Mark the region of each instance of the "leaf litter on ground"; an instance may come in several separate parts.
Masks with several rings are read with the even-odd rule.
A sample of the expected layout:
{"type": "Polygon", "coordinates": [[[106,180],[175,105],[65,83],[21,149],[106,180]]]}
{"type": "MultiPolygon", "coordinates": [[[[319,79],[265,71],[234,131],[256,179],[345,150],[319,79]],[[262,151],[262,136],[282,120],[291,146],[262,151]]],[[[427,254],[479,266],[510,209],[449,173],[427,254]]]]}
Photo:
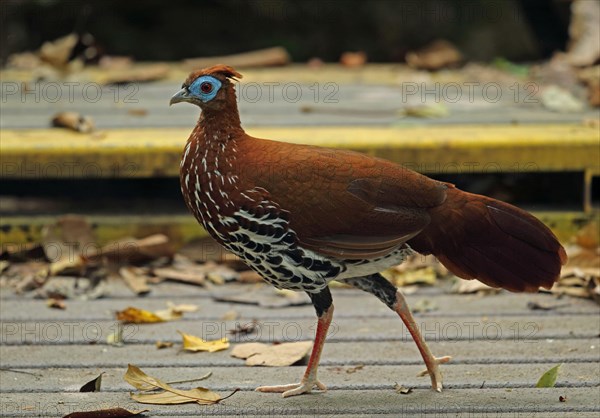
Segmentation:
{"type": "Polygon", "coordinates": [[[101,388],[102,378],[102,377],[104,373],[103,371],[102,373],[92,380],[86,383],[81,387],[79,391],[82,392],[99,392],[101,388]]]}
{"type": "Polygon", "coordinates": [[[187,351],[197,352],[202,351],[211,352],[215,352],[225,350],[229,348],[230,344],[227,338],[223,338],[216,340],[212,340],[208,341],[196,336],[177,331],[182,337],[183,349],[187,351]]]}
{"type": "Polygon", "coordinates": [[[167,383],[148,375],[135,365],[129,364],[128,369],[124,376],[124,380],[143,393],[129,393],[130,397],[134,400],[141,403],[167,405],[172,404],[195,403],[202,405],[208,405],[215,404],[233,395],[238,389],[234,390],[231,394],[224,398],[204,387],[197,387],[192,389],[182,390],[174,388],[167,383]],[[159,392],[144,393],[144,392],[163,389],[159,392]]]}
{"type": "Polygon", "coordinates": [[[311,341],[300,341],[296,342],[284,343],[274,345],[270,345],[256,342],[235,345],[230,356],[246,360],[245,364],[248,366],[271,366],[276,367],[293,365],[307,356],[313,344],[311,341]]]}
{"type": "Polygon", "coordinates": [[[144,413],[150,411],[147,409],[136,411],[130,411],[119,407],[106,409],[87,411],[80,411],[67,414],[62,418],[126,418],[131,417],[140,416],[144,413]]]}

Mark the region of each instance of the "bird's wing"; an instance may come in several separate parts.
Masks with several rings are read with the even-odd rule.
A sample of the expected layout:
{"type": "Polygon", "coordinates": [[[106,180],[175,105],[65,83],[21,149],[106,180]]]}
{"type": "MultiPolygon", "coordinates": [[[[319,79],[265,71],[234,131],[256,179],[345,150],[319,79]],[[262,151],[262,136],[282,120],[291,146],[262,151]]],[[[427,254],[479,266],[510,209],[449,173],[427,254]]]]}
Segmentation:
{"type": "Polygon", "coordinates": [[[290,226],[296,233],[301,244],[321,254],[348,259],[376,258],[388,254],[424,229],[430,221],[428,209],[442,203],[446,195],[446,186],[394,163],[355,152],[299,145],[249,138],[238,145],[238,170],[244,170],[242,178],[267,191],[271,200],[290,213],[290,226]]]}

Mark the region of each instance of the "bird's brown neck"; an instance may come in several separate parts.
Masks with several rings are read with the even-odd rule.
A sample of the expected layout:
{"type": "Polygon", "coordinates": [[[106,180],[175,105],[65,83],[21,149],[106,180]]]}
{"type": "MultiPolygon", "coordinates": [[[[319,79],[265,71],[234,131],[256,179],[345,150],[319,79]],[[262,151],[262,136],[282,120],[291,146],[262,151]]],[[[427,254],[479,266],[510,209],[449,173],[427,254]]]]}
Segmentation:
{"type": "Polygon", "coordinates": [[[235,90],[232,84],[227,86],[225,100],[217,108],[205,107],[202,112],[198,121],[197,126],[204,134],[206,140],[211,142],[217,138],[220,141],[227,141],[244,134],[241,124],[238,110],[236,100],[235,90]]]}

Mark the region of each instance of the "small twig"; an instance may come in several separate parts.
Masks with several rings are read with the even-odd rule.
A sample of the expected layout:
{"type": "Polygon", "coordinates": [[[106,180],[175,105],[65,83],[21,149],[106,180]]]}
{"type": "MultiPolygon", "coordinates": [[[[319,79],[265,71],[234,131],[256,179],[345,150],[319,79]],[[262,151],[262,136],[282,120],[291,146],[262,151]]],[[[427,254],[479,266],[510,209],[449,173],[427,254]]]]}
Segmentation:
{"type": "Polygon", "coordinates": [[[25,371],[18,370],[6,368],[0,368],[0,371],[4,371],[16,373],[25,374],[33,376],[37,378],[39,378],[43,377],[43,375],[29,372],[25,371]]]}
{"type": "Polygon", "coordinates": [[[232,393],[231,393],[225,397],[220,399],[220,400],[215,403],[218,403],[232,396],[241,389],[239,388],[237,388],[233,390],[232,393]]]}
{"type": "Polygon", "coordinates": [[[192,379],[186,380],[174,381],[168,382],[166,383],[170,385],[173,384],[186,383],[190,382],[199,381],[207,379],[212,376],[212,372],[208,372],[207,374],[199,378],[192,379]]]}

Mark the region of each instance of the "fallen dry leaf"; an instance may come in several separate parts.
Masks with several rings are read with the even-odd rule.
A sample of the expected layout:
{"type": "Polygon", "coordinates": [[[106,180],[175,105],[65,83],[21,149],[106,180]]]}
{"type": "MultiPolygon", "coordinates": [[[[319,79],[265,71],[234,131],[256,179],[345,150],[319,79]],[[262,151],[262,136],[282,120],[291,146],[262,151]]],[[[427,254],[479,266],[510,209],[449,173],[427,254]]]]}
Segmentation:
{"type": "Polygon", "coordinates": [[[129,109],[127,113],[130,115],[135,116],[142,117],[140,116],[145,116],[148,114],[148,110],[147,109],[137,108],[131,108],[133,109],[129,109]]]}
{"type": "Polygon", "coordinates": [[[223,399],[220,395],[205,388],[199,387],[188,390],[179,390],[174,388],[158,379],[149,376],[136,366],[129,364],[128,369],[124,377],[125,381],[141,391],[147,391],[157,389],[163,389],[163,392],[153,393],[130,393],[131,398],[141,403],[158,404],[178,404],[194,402],[203,405],[208,405],[217,403],[223,399]]]}
{"type": "Polygon", "coordinates": [[[123,324],[119,322],[118,324],[117,322],[117,328],[111,333],[107,336],[107,343],[110,345],[116,346],[118,347],[123,346],[124,342],[123,335],[124,331],[123,324]]]}
{"type": "Polygon", "coordinates": [[[352,374],[363,369],[364,367],[364,365],[360,364],[362,365],[356,365],[358,366],[351,367],[345,370],[347,374],[352,374]]]}
{"type": "Polygon", "coordinates": [[[167,307],[172,310],[172,311],[181,313],[190,312],[194,312],[198,311],[199,307],[197,305],[193,304],[173,304],[171,301],[167,302],[167,307]]]}
{"type": "Polygon", "coordinates": [[[137,308],[133,307],[129,307],[121,311],[116,312],[116,319],[125,323],[134,323],[138,324],[145,323],[154,323],[166,321],[162,317],[152,312],[137,308]]]}
{"type": "Polygon", "coordinates": [[[130,266],[126,266],[119,269],[119,274],[123,279],[126,285],[137,295],[144,295],[152,291],[148,285],[148,279],[149,277],[145,274],[145,270],[138,267],[130,266]]]}
{"type": "Polygon", "coordinates": [[[63,418],[125,418],[130,417],[139,416],[144,413],[150,411],[148,410],[130,411],[123,408],[117,407],[119,408],[114,408],[99,410],[90,411],[74,412],[64,416],[63,418]]]}
{"type": "Polygon", "coordinates": [[[173,347],[174,343],[173,342],[169,342],[157,341],[155,344],[157,349],[163,349],[173,347]]]}
{"type": "Polygon", "coordinates": [[[66,309],[66,305],[64,301],[64,299],[55,298],[51,298],[46,301],[47,306],[50,308],[64,310],[66,309]]]}
{"type": "Polygon", "coordinates": [[[90,252],[86,254],[86,261],[97,261],[105,259],[115,263],[137,263],[147,261],[151,261],[163,257],[173,257],[174,253],[174,249],[168,237],[163,234],[155,234],[141,239],[129,238],[125,238],[108,244],[95,252],[90,252]]]}
{"type": "Polygon", "coordinates": [[[85,217],[77,215],[65,215],[60,217],[53,223],[45,226],[42,230],[42,244],[46,257],[51,263],[49,269],[48,275],[53,276],[65,271],[70,270],[80,272],[86,264],[81,252],[94,246],[95,238],[91,226],[85,217]]]}
{"type": "Polygon", "coordinates": [[[541,93],[541,102],[543,106],[552,111],[560,113],[565,113],[578,112],[583,110],[585,106],[583,102],[576,97],[569,91],[561,87],[555,85],[551,85],[544,88],[541,93]]]}
{"type": "Polygon", "coordinates": [[[201,351],[214,352],[224,350],[230,347],[229,342],[227,338],[223,338],[218,340],[214,340],[208,341],[196,336],[177,331],[182,337],[183,341],[183,349],[189,351],[196,352],[201,351]]]}
{"type": "Polygon", "coordinates": [[[39,51],[39,56],[41,60],[55,67],[61,68],[65,66],[68,62],[72,52],[78,41],[79,37],[78,35],[72,33],[52,41],[47,41],[43,43],[39,51]]]}
{"type": "Polygon", "coordinates": [[[302,341],[298,342],[293,342],[274,345],[269,345],[261,343],[248,343],[235,345],[230,355],[237,358],[246,359],[246,366],[288,366],[296,363],[304,358],[309,352],[312,346],[312,342],[308,341],[302,341]]]}
{"type": "Polygon", "coordinates": [[[399,287],[413,285],[435,285],[437,276],[433,267],[430,266],[426,267],[413,270],[401,270],[399,271],[395,268],[388,269],[382,273],[384,277],[388,279],[390,282],[399,287]]]}
{"type": "Polygon", "coordinates": [[[229,333],[232,335],[244,335],[249,334],[255,331],[256,331],[258,325],[258,321],[255,319],[250,322],[245,324],[236,324],[236,328],[234,330],[230,330],[229,333]]]}
{"type": "Polygon", "coordinates": [[[398,393],[403,394],[407,394],[411,393],[413,389],[408,387],[406,387],[400,384],[396,383],[394,387],[395,391],[398,393]]]}
{"type": "Polygon", "coordinates": [[[76,112],[61,112],[55,115],[54,115],[51,122],[53,127],[66,128],[72,130],[76,132],[85,133],[91,133],[95,128],[95,124],[93,118],[89,116],[84,116],[76,112]]]}
{"type": "Polygon", "coordinates": [[[153,274],[161,280],[169,280],[202,286],[205,285],[206,277],[206,271],[201,268],[194,268],[190,267],[185,269],[178,269],[170,267],[157,268],[153,269],[153,274]]]}
{"type": "Polygon", "coordinates": [[[80,388],[80,392],[99,392],[101,388],[102,378],[102,377],[104,373],[103,371],[101,374],[94,379],[86,383],[80,388]]]}
{"type": "Polygon", "coordinates": [[[431,70],[437,70],[446,67],[456,66],[462,61],[463,57],[461,53],[451,42],[444,40],[436,40],[431,43],[420,50],[407,53],[405,58],[409,66],[413,68],[431,70]]]}
{"type": "Polygon", "coordinates": [[[367,61],[367,54],[363,51],[359,51],[355,52],[346,52],[341,55],[340,60],[341,65],[350,68],[354,68],[361,67],[365,65],[367,61]]]}
{"type": "Polygon", "coordinates": [[[263,282],[263,279],[261,275],[253,270],[247,270],[239,272],[238,279],[239,283],[259,283],[263,282]]]}

